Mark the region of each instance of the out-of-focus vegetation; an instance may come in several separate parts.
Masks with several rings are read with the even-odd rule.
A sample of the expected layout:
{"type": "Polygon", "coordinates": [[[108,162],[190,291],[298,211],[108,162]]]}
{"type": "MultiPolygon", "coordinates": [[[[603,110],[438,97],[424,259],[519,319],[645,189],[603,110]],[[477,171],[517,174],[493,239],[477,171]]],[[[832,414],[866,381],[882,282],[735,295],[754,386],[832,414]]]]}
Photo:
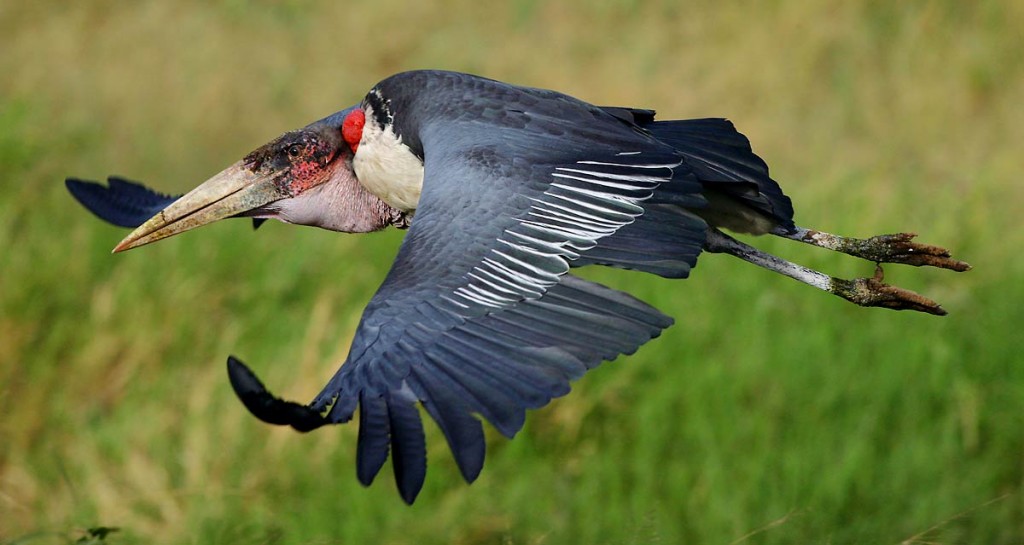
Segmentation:
{"type": "MultiPolygon", "coordinates": [[[[1024,540],[1024,368],[1022,349],[1024,157],[1024,3],[1003,0],[876,2],[506,2],[341,2],[224,0],[216,2],[4,2],[0,7],[0,427],[0,544],[71,543],[78,537],[112,543],[515,543],[1019,543],[1024,540]],[[63,177],[123,174],[169,192],[184,191],[278,134],[356,102],[376,81],[398,70],[445,67],[567,92],[593,102],[658,108],[664,118],[728,116],[748,135],[796,203],[798,223],[854,236],[914,229],[976,266],[966,275],[888,266],[888,280],[935,297],[951,312],[946,318],[861,309],[731,258],[705,255],[691,280],[676,283],[617,271],[594,271],[589,276],[637,294],[677,318],[677,325],[632,357],[604,365],[576,384],[573,393],[532,414],[514,442],[494,436],[483,475],[472,487],[463,484],[438,431],[428,427],[431,468],[425,490],[413,508],[402,505],[386,471],[369,490],[354,479],[354,425],[303,435],[258,424],[237,401],[227,385],[223,361],[231,352],[247,360],[288,399],[310,398],[343,359],[362,307],[385,275],[401,233],[349,236],[272,224],[254,234],[246,222],[225,222],[120,256],[108,252],[124,233],[91,217],[64,192],[63,177]],[[95,527],[120,527],[107,537],[88,533],[95,527]]],[[[872,266],[798,244],[765,240],[759,246],[842,276],[870,275],[872,266]]]]}

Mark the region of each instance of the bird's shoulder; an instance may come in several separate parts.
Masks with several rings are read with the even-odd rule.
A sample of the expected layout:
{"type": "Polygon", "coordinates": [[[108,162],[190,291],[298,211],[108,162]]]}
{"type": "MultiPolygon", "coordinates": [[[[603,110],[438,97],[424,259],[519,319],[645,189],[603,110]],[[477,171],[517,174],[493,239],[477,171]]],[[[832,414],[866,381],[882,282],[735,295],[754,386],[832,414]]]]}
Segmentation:
{"type": "Polygon", "coordinates": [[[383,102],[392,115],[399,112],[406,129],[421,128],[437,120],[447,124],[465,122],[522,129],[532,120],[542,120],[568,127],[603,125],[610,127],[631,119],[635,114],[638,121],[642,118],[653,117],[653,111],[628,108],[603,108],[558,91],[512,84],[472,74],[437,70],[418,70],[396,74],[379,82],[367,95],[367,99],[383,102]]]}

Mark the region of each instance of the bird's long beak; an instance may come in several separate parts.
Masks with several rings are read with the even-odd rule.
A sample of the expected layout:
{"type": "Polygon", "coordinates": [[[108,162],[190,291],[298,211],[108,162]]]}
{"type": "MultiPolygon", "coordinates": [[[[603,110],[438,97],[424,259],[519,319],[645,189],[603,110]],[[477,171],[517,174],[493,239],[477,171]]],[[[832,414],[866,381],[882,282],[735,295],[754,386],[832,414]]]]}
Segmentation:
{"type": "Polygon", "coordinates": [[[147,244],[225,218],[255,209],[288,196],[276,183],[273,176],[254,173],[239,161],[192,190],[151,218],[121,241],[114,249],[115,253],[147,244]]]}

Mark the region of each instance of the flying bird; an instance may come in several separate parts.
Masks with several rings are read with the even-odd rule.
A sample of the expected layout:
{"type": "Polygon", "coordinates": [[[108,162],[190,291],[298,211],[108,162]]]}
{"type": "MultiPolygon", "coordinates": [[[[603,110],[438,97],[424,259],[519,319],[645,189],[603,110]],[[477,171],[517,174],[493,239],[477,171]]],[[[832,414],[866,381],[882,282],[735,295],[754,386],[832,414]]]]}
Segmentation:
{"type": "Polygon", "coordinates": [[[399,494],[410,505],[422,487],[426,472],[426,448],[419,406],[437,422],[467,483],[476,480],[484,464],[485,442],[480,416],[510,439],[523,427],[526,412],[569,392],[570,382],[605,360],[633,353],[674,321],[633,296],[572,275],[571,268],[594,264],[640,271],[668,278],[687,278],[702,252],[726,253],[862,305],[945,314],[939,304],[913,292],[885,284],[880,263],[896,263],[964,271],[970,268],[943,248],[914,242],[908,233],[854,239],[796,226],[791,203],[743,135],[726,119],[656,120],[654,110],[596,106],[555,91],[518,86],[466,74],[440,71],[410,71],[390,77],[374,86],[360,103],[274,139],[183,196],[166,196],[124,179],[110,177],[107,185],[68,178],[66,187],[88,209],[113,224],[136,228],[113,251],[135,248],[228,217],[248,217],[258,224],[268,219],[350,233],[366,233],[392,227],[408,230],[390,271],[364,311],[346,361],[308,405],[279,399],[237,358],[228,358],[229,381],[245,406],[260,420],[305,431],[351,420],[358,409],[357,478],[368,486],[391,454],[399,494]],[[724,232],[780,236],[878,263],[874,277],[848,280],[832,277],[755,249],[724,232]]]}

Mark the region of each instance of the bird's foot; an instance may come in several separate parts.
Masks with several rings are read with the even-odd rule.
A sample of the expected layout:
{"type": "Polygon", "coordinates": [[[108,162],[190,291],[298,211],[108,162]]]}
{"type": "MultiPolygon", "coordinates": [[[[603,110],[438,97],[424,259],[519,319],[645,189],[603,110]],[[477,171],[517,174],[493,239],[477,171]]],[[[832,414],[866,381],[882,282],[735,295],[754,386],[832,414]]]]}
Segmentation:
{"type": "Polygon", "coordinates": [[[876,266],[875,275],[871,278],[862,278],[851,280],[832,278],[832,285],[830,291],[849,301],[861,306],[870,307],[882,307],[897,310],[912,310],[941,316],[948,314],[938,303],[912,291],[890,285],[884,284],[884,274],[881,266],[876,266]]]}
{"type": "Polygon", "coordinates": [[[867,239],[849,238],[813,230],[803,230],[799,235],[799,240],[818,246],[827,248],[877,263],[891,263],[918,266],[929,266],[961,272],[969,270],[971,266],[967,263],[951,257],[949,250],[938,246],[914,242],[915,233],[899,233],[874,236],[867,239]]]}

